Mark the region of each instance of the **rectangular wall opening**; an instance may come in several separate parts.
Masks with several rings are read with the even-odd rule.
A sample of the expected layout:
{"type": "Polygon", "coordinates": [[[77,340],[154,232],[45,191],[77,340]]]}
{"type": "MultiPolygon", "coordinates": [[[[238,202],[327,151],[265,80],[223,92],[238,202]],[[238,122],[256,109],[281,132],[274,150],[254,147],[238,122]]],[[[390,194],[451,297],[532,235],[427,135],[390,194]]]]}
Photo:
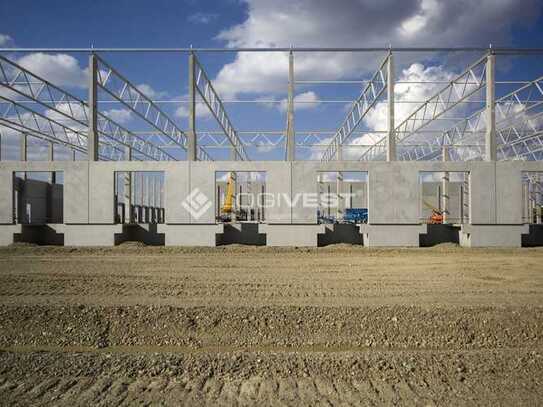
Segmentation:
{"type": "Polygon", "coordinates": [[[446,224],[457,225],[465,223],[469,223],[469,195],[470,191],[469,182],[469,172],[420,172],[419,179],[421,193],[420,206],[421,222],[431,224],[446,224]]]}
{"type": "Polygon", "coordinates": [[[442,243],[459,243],[459,234],[461,225],[470,223],[469,215],[470,189],[469,172],[443,172],[419,172],[420,196],[420,221],[428,225],[426,234],[420,235],[420,246],[431,246],[442,243]]]}
{"type": "Polygon", "coordinates": [[[317,173],[317,184],[318,198],[317,219],[319,224],[328,224],[339,223],[354,224],[367,223],[368,219],[368,204],[367,185],[368,173],[360,171],[328,171],[317,173]]]}
{"type": "Polygon", "coordinates": [[[266,172],[260,171],[219,171],[215,173],[215,213],[217,222],[222,223],[237,223],[242,222],[263,223],[266,219],[265,197],[266,191],[266,172]]]}
{"type": "Polygon", "coordinates": [[[522,172],[522,222],[529,225],[529,234],[522,234],[522,245],[528,247],[543,246],[543,172],[522,172]]]}
{"type": "Polygon", "coordinates": [[[59,224],[63,224],[63,190],[64,184],[62,171],[56,171],[54,172],[15,172],[13,182],[13,198],[14,202],[13,206],[14,210],[13,217],[15,224],[32,225],[59,224]]]}
{"type": "Polygon", "coordinates": [[[360,171],[324,171],[317,173],[317,194],[318,192],[317,223],[326,225],[325,232],[318,235],[318,246],[323,246],[340,243],[355,244],[359,245],[363,244],[363,238],[358,225],[368,223],[368,198],[367,189],[368,173],[360,171]]]}
{"type": "Polygon", "coordinates": [[[164,203],[164,172],[158,171],[126,171],[124,172],[115,172],[115,192],[114,197],[115,219],[115,223],[120,224],[155,224],[164,223],[165,216],[164,203]]]}
{"type": "Polygon", "coordinates": [[[53,172],[14,172],[13,177],[13,224],[21,224],[21,232],[14,235],[14,241],[44,245],[62,245],[64,241],[64,233],[56,233],[56,225],[63,224],[64,218],[63,213],[64,183],[62,170],[53,172]]]}

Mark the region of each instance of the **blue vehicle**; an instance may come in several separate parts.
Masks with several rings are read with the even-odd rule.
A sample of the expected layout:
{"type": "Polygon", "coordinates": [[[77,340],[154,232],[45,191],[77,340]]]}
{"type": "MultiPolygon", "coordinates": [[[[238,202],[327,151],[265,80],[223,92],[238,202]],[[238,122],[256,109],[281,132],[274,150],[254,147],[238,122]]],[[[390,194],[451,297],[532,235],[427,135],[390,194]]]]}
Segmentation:
{"type": "Polygon", "coordinates": [[[343,218],[344,222],[357,224],[362,223],[367,223],[368,221],[368,209],[366,208],[347,208],[346,210],[345,208],[345,213],[343,218]]]}

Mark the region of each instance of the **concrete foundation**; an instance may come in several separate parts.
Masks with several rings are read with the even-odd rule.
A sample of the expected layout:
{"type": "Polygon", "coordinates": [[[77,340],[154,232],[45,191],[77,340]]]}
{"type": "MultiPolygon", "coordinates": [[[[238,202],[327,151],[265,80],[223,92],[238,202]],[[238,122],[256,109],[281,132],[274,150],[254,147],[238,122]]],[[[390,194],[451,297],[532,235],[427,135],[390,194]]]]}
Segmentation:
{"type": "Polygon", "coordinates": [[[398,247],[419,247],[420,235],[427,233],[427,224],[417,225],[388,225],[375,225],[365,224],[360,226],[360,231],[363,235],[364,245],[370,247],[389,247],[393,246],[398,247]]]}
{"type": "Polygon", "coordinates": [[[325,233],[325,225],[306,225],[298,224],[294,225],[290,224],[259,224],[259,232],[267,234],[266,235],[267,246],[294,246],[301,247],[305,246],[312,247],[317,247],[318,243],[318,234],[325,233]]]}
{"type": "Polygon", "coordinates": [[[165,233],[165,246],[217,246],[217,235],[222,234],[224,230],[222,224],[185,224],[181,225],[159,224],[157,228],[158,233],[165,233]]]}
{"type": "Polygon", "coordinates": [[[63,227],[56,227],[57,233],[64,233],[64,244],[67,246],[111,246],[115,245],[115,234],[121,234],[123,230],[123,225],[106,225],[86,224],[84,225],[59,225],[63,227]]]}
{"type": "Polygon", "coordinates": [[[15,225],[0,225],[0,246],[7,246],[13,244],[15,241],[15,234],[21,233],[22,225],[19,224],[15,225]]]}
{"type": "Polygon", "coordinates": [[[460,245],[464,247],[522,247],[522,235],[529,233],[529,225],[462,225],[460,230],[459,237],[460,245]]]}

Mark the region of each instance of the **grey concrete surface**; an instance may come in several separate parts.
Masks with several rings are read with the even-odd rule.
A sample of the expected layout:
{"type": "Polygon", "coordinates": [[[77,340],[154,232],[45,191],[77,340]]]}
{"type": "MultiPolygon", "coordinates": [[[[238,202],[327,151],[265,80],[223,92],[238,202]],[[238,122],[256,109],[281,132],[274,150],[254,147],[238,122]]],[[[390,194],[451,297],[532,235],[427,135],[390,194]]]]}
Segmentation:
{"type": "MultiPolygon", "coordinates": [[[[463,225],[461,241],[465,246],[498,245],[517,246],[521,244],[521,234],[526,233],[522,217],[523,204],[521,175],[523,171],[543,171],[543,162],[355,162],[339,161],[326,163],[306,161],[282,162],[249,162],[231,161],[209,162],[138,162],[4,161],[0,164],[0,228],[1,244],[10,244],[17,229],[13,224],[13,173],[17,171],[64,171],[64,229],[66,245],[111,245],[115,243],[115,234],[123,233],[122,226],[114,224],[114,172],[119,171],[163,171],[165,175],[165,190],[164,194],[166,223],[158,226],[157,233],[164,233],[165,245],[216,245],[218,234],[223,233],[223,226],[216,224],[215,215],[216,206],[215,175],[216,171],[261,171],[266,173],[266,192],[274,196],[280,196],[293,200],[298,193],[318,194],[317,173],[321,171],[368,171],[367,189],[369,216],[369,224],[363,226],[364,240],[371,246],[418,246],[419,234],[425,232],[427,226],[421,223],[421,191],[419,176],[420,171],[468,171],[470,183],[470,224],[463,225]],[[206,209],[195,215],[183,204],[190,192],[197,188],[204,196],[206,209]]],[[[291,208],[284,203],[266,209],[266,224],[259,225],[259,233],[266,233],[267,245],[318,245],[317,233],[325,233],[321,225],[316,225],[316,208],[304,205],[303,199],[298,199],[291,208]]]]}

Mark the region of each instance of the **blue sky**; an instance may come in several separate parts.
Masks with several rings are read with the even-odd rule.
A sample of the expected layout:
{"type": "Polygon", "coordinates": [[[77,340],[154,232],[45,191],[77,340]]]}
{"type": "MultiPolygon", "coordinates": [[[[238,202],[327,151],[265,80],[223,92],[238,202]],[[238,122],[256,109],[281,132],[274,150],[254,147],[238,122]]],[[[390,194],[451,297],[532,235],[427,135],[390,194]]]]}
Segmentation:
{"type": "MultiPolygon", "coordinates": [[[[540,1],[532,0],[494,0],[449,2],[433,0],[407,0],[402,2],[361,0],[345,0],[339,3],[325,0],[308,0],[138,1],[60,1],[0,1],[0,34],[6,47],[186,47],[225,47],[286,46],[367,47],[392,45],[399,47],[422,46],[487,46],[490,42],[496,46],[539,47],[543,38],[543,24],[540,1]]],[[[224,99],[256,99],[275,100],[273,104],[225,104],[237,130],[284,130],[286,121],[283,100],[287,92],[286,54],[242,55],[230,54],[200,55],[201,61],[224,99]]],[[[103,54],[104,58],[134,83],[143,87],[154,100],[169,101],[187,98],[187,55],[180,54],[103,54]]],[[[376,54],[319,55],[296,55],[297,79],[367,79],[385,55],[376,54]]],[[[478,54],[443,55],[421,53],[397,57],[397,78],[416,78],[422,80],[446,80],[478,58],[478,54]]],[[[344,103],[300,103],[296,112],[296,129],[299,133],[311,130],[335,130],[348,109],[344,103]]],[[[77,67],[57,66],[58,61],[26,59],[26,67],[44,75],[67,72],[75,78],[61,86],[83,98],[86,94],[84,76],[87,54],[69,54],[79,63],[77,67]]],[[[529,80],[541,75],[543,66],[541,57],[519,58],[502,57],[498,62],[498,79],[529,80]]],[[[360,84],[297,86],[296,93],[305,102],[324,100],[352,100],[361,92],[360,84]]],[[[182,103],[159,104],[184,130],[187,126],[182,103]]],[[[430,85],[410,88],[406,99],[432,96],[439,88],[430,85]]],[[[361,129],[378,131],[383,129],[381,117],[377,114],[361,125],[361,129]]],[[[132,130],[145,131],[145,126],[133,117],[120,115],[124,125],[132,130]]],[[[198,119],[198,129],[218,129],[213,119],[205,114],[198,119]]],[[[281,151],[252,152],[254,158],[281,158],[281,151]]],[[[227,150],[212,150],[216,158],[227,157],[227,150]]],[[[19,61],[26,55],[6,52],[6,56],[19,61]]],[[[110,104],[102,104],[101,111],[121,108],[110,104]]],[[[498,96],[512,89],[505,85],[497,89],[498,96]]],[[[409,113],[403,105],[398,107],[399,116],[409,113]]],[[[312,152],[300,150],[298,156],[308,158],[312,152]]]]}

